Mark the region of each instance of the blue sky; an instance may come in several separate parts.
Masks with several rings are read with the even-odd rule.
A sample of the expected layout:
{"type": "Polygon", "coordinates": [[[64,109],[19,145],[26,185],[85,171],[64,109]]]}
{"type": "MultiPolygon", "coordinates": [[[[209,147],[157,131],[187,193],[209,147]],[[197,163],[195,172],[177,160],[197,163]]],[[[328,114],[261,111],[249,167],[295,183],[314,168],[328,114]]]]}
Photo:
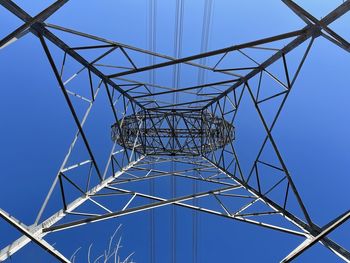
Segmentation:
{"type": "MultiPolygon", "coordinates": [[[[0,207],[28,225],[32,224],[46,194],[62,161],[76,130],[72,118],[39,42],[35,36],[29,34],[18,41],[0,51],[0,80],[3,100],[0,106],[1,133],[0,140],[0,157],[2,190],[0,194],[0,207]]],[[[349,54],[324,39],[317,38],[314,45],[274,130],[274,135],[297,187],[314,221],[322,226],[349,208],[348,173],[350,139],[348,135],[350,131],[348,101],[349,95],[349,54]]],[[[300,243],[301,239],[265,229],[208,215],[200,214],[199,219],[198,252],[198,262],[276,262],[286,255],[300,243]]],[[[212,20],[208,50],[211,50],[299,29],[304,26],[303,22],[280,1],[238,1],[214,0],[212,20]]],[[[148,49],[148,1],[70,1],[47,22],[64,26],[142,48],[148,49]]],[[[49,235],[47,240],[57,246],[67,256],[71,255],[77,247],[83,246],[82,258],[92,242],[96,253],[102,250],[118,224],[122,224],[123,256],[135,251],[135,262],[149,262],[149,213],[142,213],[49,235]]],[[[99,161],[103,161],[110,150],[109,128],[114,120],[106,102],[106,95],[102,92],[87,124],[88,135],[99,161]]],[[[185,3],[183,46],[182,56],[199,53],[204,1],[187,1],[185,3]]],[[[174,14],[175,1],[158,1],[157,12],[157,52],[173,55],[174,14]]],[[[177,262],[192,262],[192,211],[177,209],[177,262]]],[[[156,262],[170,262],[171,249],[170,234],[170,208],[160,208],[155,211],[156,231],[156,262]]],[[[247,117],[241,116],[239,132],[242,156],[248,160],[256,144],[251,138],[256,127],[247,108],[247,117]]],[[[35,245],[30,244],[11,258],[14,262],[50,262],[54,262],[53,258],[35,245]]],[[[329,250],[318,244],[299,257],[295,262],[341,262],[329,250]]],[[[319,19],[324,16],[343,1],[296,1],[303,7],[319,19]]],[[[0,38],[4,37],[22,23],[1,6],[0,11],[0,38]]],[[[350,223],[347,222],[329,236],[346,248],[350,248],[350,223]]],[[[15,229],[0,221],[0,244],[2,248],[20,235],[15,229]]],[[[344,38],[350,39],[349,25],[350,17],[350,12],[330,26],[344,38]]],[[[33,16],[49,5],[53,1],[15,2],[33,16]]],[[[62,53],[49,44],[57,62],[62,58],[62,53]]],[[[62,35],[66,41],[76,45],[83,40],[62,35]]],[[[164,83],[168,81],[165,73],[157,75],[157,80],[164,83]]],[[[186,73],[180,83],[186,86],[190,78],[186,73]]],[[[164,186],[159,182],[155,187],[160,194],[164,186]]],[[[297,59],[290,58],[290,67],[295,67],[297,59]]],[[[72,62],[69,69],[73,71],[78,66],[72,62]]],[[[58,209],[59,205],[52,204],[50,211],[58,209]]]]}

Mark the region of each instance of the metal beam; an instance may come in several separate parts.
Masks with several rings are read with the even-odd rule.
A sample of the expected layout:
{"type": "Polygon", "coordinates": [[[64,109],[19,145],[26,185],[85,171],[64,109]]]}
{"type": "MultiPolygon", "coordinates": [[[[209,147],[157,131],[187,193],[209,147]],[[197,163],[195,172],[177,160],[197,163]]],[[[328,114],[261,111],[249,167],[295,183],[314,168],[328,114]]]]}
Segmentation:
{"type": "MultiPolygon", "coordinates": [[[[224,97],[233,90],[237,88],[258,74],[264,69],[272,64],[286,54],[293,50],[298,46],[311,37],[316,37],[321,34],[319,26],[313,26],[309,25],[304,28],[304,33],[295,39],[264,62],[256,69],[250,72],[239,81],[237,82],[206,105],[203,109],[207,108],[214,103],[224,97]]],[[[348,0],[343,3],[331,12],[319,22],[328,25],[334,21],[339,18],[350,10],[350,1],[348,0]]]]}
{"type": "Polygon", "coordinates": [[[301,198],[293,181],[290,175],[286,165],[280,153],[273,137],[271,133],[264,117],[256,101],[255,100],[254,95],[248,83],[246,83],[246,86],[253,102],[257,112],[266,132],[270,142],[272,146],[282,168],[294,193],[298,203],[303,212],[304,215],[309,225],[312,226],[312,221],[301,198]]]}
{"type": "Polygon", "coordinates": [[[212,56],[223,54],[233,51],[245,48],[252,47],[263,44],[281,40],[292,37],[299,36],[305,33],[305,29],[301,29],[303,30],[299,30],[286,33],[271,37],[269,37],[258,40],[245,43],[224,48],[187,57],[161,63],[132,70],[115,74],[109,75],[110,78],[118,77],[126,75],[133,74],[146,71],[169,66],[181,63],[189,62],[190,61],[212,56]]]}
{"type": "MultiPolygon", "coordinates": [[[[156,52],[129,45],[115,41],[114,41],[90,34],[85,33],[75,30],[57,25],[56,25],[49,23],[43,23],[46,27],[58,30],[64,32],[79,36],[90,39],[94,40],[113,45],[116,45],[122,47],[122,48],[134,51],[153,56],[173,61],[179,59],[174,57],[156,52]]],[[[200,64],[189,61],[183,63],[185,64],[206,70],[208,70],[212,71],[215,69],[204,65],[200,64]]],[[[226,75],[237,76],[236,74],[228,72],[221,72],[226,75]]]]}
{"type": "Polygon", "coordinates": [[[139,98],[143,98],[145,97],[162,95],[172,93],[172,94],[174,93],[186,91],[196,89],[208,87],[212,87],[213,86],[226,84],[238,81],[238,79],[234,79],[232,80],[228,80],[216,82],[199,85],[182,88],[169,90],[167,91],[160,92],[147,94],[145,95],[134,96],[135,99],[139,98]]]}
{"type": "Polygon", "coordinates": [[[310,21],[316,25],[320,27],[332,37],[330,37],[326,35],[323,36],[330,40],[330,41],[334,43],[348,52],[350,52],[350,43],[343,38],[331,29],[324,22],[319,20],[313,16],[308,12],[297,4],[290,0],[282,0],[289,8],[301,18],[305,21],[306,20],[310,21]]]}
{"type": "MultiPolygon", "coordinates": [[[[330,233],[336,229],[350,218],[350,210],[347,211],[340,216],[338,217],[329,224],[328,223],[327,227],[323,229],[321,233],[320,233],[316,236],[311,237],[307,239],[302,243],[286,257],[281,261],[283,263],[290,262],[308,249],[315,244],[320,241],[330,233]]],[[[343,259],[347,262],[350,262],[350,261],[349,257],[348,259],[343,259]]]]}
{"type": "MultiPolygon", "coordinates": [[[[307,233],[315,237],[321,233],[322,229],[316,225],[310,226],[294,215],[257,190],[245,182],[241,179],[231,173],[226,171],[216,164],[207,158],[208,157],[202,156],[206,160],[220,171],[230,177],[236,182],[243,186],[248,192],[257,197],[274,210],[283,214],[286,219],[307,233]]],[[[327,238],[328,237],[324,237],[320,242],[341,258],[344,260],[350,260],[350,252],[345,249],[333,241],[327,238]]]]}
{"type": "MultiPolygon", "coordinates": [[[[30,28],[31,32],[38,37],[42,35],[62,50],[73,58],[82,65],[88,69],[92,72],[102,80],[120,92],[124,96],[139,106],[139,107],[144,108],[144,106],[127,93],[114,82],[105,75],[99,70],[81,56],[75,51],[72,49],[59,38],[52,33],[47,29],[45,27],[42,23],[34,23],[30,28]]],[[[33,18],[18,6],[9,0],[1,0],[0,4],[2,5],[12,13],[21,19],[25,22],[29,21],[33,18]]]]}
{"type": "MultiPolygon", "coordinates": [[[[41,247],[57,259],[62,262],[71,263],[68,259],[52,246],[40,237],[38,237],[34,235],[30,232],[28,227],[24,225],[12,216],[6,212],[4,210],[0,209],[0,217],[1,217],[6,221],[13,226],[23,234],[25,235],[25,237],[32,241],[41,247]]],[[[0,255],[0,261],[4,261],[7,257],[11,255],[10,252],[7,254],[0,255]]]]}
{"type": "MultiPolygon", "coordinates": [[[[45,20],[53,14],[59,9],[66,3],[69,1],[67,0],[58,0],[47,8],[34,17],[30,19],[28,16],[28,21],[26,22],[11,33],[5,37],[0,41],[0,49],[1,49],[12,43],[30,31],[28,30],[33,24],[37,22],[41,22],[45,20]]],[[[7,8],[12,8],[13,4],[14,3],[6,0],[0,0],[0,4],[7,8]]]]}
{"type": "MultiPolygon", "coordinates": [[[[189,195],[167,200],[168,199],[163,199],[162,201],[141,206],[132,208],[126,210],[114,212],[92,217],[63,224],[57,226],[53,226],[49,227],[43,229],[43,232],[52,232],[65,229],[83,225],[86,224],[105,220],[122,216],[123,215],[131,214],[135,213],[172,204],[177,204],[180,202],[184,202],[195,198],[199,198],[207,196],[212,194],[225,192],[242,187],[235,185],[231,186],[203,192],[189,195]]],[[[122,192],[123,192],[123,189],[117,189],[122,192]]]]}
{"type": "MultiPolygon", "coordinates": [[[[62,209],[56,213],[51,216],[43,222],[41,224],[37,225],[30,229],[30,235],[38,239],[42,239],[47,233],[42,232],[42,229],[47,228],[58,222],[65,217],[68,213],[73,211],[84,203],[88,200],[90,196],[100,191],[106,187],[109,183],[113,182],[116,178],[120,176],[126,171],[145,158],[144,156],[139,159],[133,162],[128,165],[122,170],[107,178],[90,190],[86,192],[86,194],[76,199],[68,205],[66,210],[62,209]]],[[[31,241],[31,238],[25,235],[16,240],[16,241],[0,251],[0,260],[5,260],[27,244],[31,241]]]]}
{"type": "MultiPolygon", "coordinates": [[[[42,223],[28,229],[16,221],[10,223],[18,228],[22,226],[28,232],[13,244],[0,252],[0,257],[6,258],[32,240],[40,240],[39,245],[53,248],[41,238],[48,232],[66,229],[88,223],[107,219],[155,208],[166,205],[173,205],[185,207],[258,225],[293,234],[305,236],[309,238],[304,242],[287,257],[285,262],[294,258],[317,242],[321,242],[344,260],[350,261],[350,253],[325,236],[348,219],[350,215],[350,210],[330,223],[322,229],[313,223],[305,210],[305,214],[308,224],[287,210],[268,198],[267,193],[263,193],[251,186],[242,178],[227,172],[228,168],[223,168],[204,157],[214,167],[235,181],[237,185],[232,187],[243,187],[256,198],[255,202],[260,200],[275,211],[266,213],[280,214],[301,229],[304,233],[267,224],[247,219],[241,214],[230,214],[216,196],[222,192],[233,190],[228,188],[223,188],[170,199],[166,199],[121,189],[116,190],[128,194],[132,193],[133,197],[122,210],[92,217],[60,225],[54,225],[67,214],[72,213],[78,207],[102,190],[109,187],[125,170],[124,169],[105,180],[103,175],[101,183],[71,203],[42,223]],[[212,194],[222,206],[226,213],[211,210],[187,204],[182,202],[212,194]],[[126,209],[136,196],[152,199],[160,202],[126,209]]],[[[224,114],[219,101],[240,85],[247,83],[249,79],[260,73],[277,60],[282,58],[286,69],[285,55],[311,37],[312,39],[322,34],[321,29],[329,33],[325,37],[344,48],[349,49],[350,44],[329,28],[328,24],[341,16],[350,9],[350,0],[345,2],[320,21],[315,18],[289,0],[284,0],[308,25],[303,29],[280,35],[226,48],[178,59],[174,59],[154,53],[154,56],[159,56],[171,60],[166,62],[141,68],[136,67],[120,45],[110,44],[120,48],[129,60],[135,69],[107,76],[95,67],[93,62],[88,62],[60,39],[48,30],[42,21],[52,10],[46,10],[34,17],[30,16],[11,1],[7,0],[0,0],[1,4],[23,20],[25,24],[6,37],[3,43],[7,44],[12,38],[20,35],[28,29],[36,35],[41,41],[65,96],[68,97],[58,71],[45,43],[44,37],[50,41],[72,57],[89,70],[95,74],[105,83],[112,109],[115,110],[107,84],[116,89],[123,97],[125,107],[125,97],[130,100],[135,115],[134,103],[145,110],[147,105],[137,102],[137,98],[180,92],[214,85],[214,83],[180,89],[176,89],[155,93],[149,91],[149,95],[132,96],[115,83],[110,77],[116,77],[183,63],[214,71],[216,67],[212,68],[196,64],[190,61],[207,57],[226,53],[246,48],[253,48],[257,45],[294,37],[293,41],[256,67],[248,68],[252,70],[246,76],[242,76],[230,87],[213,99],[196,101],[208,103],[200,106],[206,109],[216,103],[215,112],[218,106],[223,117],[224,114]]],[[[179,111],[184,109],[169,109],[179,106],[186,106],[185,111],[196,111],[190,107],[194,102],[167,103],[160,102],[164,104],[151,109],[162,111],[179,111]]],[[[295,188],[286,168],[270,133],[277,117],[276,117],[271,128],[268,127],[263,118],[261,119],[268,134],[267,138],[271,141],[289,181],[288,187],[295,188]]],[[[136,143],[141,126],[139,126],[135,141],[132,145],[132,154],[136,148],[136,143]]],[[[131,168],[144,157],[125,167],[126,170],[131,168]]],[[[284,93],[288,94],[292,85],[288,78],[288,88],[284,93]]],[[[1,217],[8,221],[12,218],[4,213],[1,217]]],[[[185,124],[191,136],[194,136],[186,121],[185,124]]],[[[66,1],[62,0],[55,3],[57,10],[60,3],[66,1]]],[[[248,86],[251,95],[256,104],[263,101],[255,102],[253,93],[248,86]]],[[[218,163],[224,159],[222,150],[218,163]]],[[[91,38],[90,35],[79,33],[78,35],[91,38]]],[[[92,46],[76,48],[97,48],[101,46],[92,46]]],[[[244,216],[258,215],[258,213],[249,213],[244,216]]],[[[174,125],[169,124],[174,134],[174,125]]],[[[160,129],[155,129],[158,137],[160,129]]],[[[72,33],[72,30],[63,29],[67,32],[72,33]]],[[[234,152],[233,160],[237,159],[234,152]]],[[[79,127],[79,122],[73,113],[79,127]]],[[[221,72],[228,75],[230,72],[221,72]]],[[[84,134],[80,128],[83,137],[85,138],[84,134]]],[[[152,175],[147,178],[152,179],[152,175]]]]}
{"type": "Polygon", "coordinates": [[[84,131],[82,127],[80,122],[73,105],[70,99],[64,84],[58,71],[58,70],[55,65],[54,61],[48,48],[42,36],[38,36],[44,49],[46,55],[48,59],[53,71],[55,76],[64,95],[66,101],[73,116],[75,122],[78,128],[80,134],[83,140],[90,157],[94,165],[96,171],[100,179],[101,180],[102,180],[102,176],[94,156],[91,149],[90,145],[87,139],[84,131]]]}
{"type": "MultiPolygon", "coordinates": [[[[168,203],[163,205],[173,205],[194,210],[205,213],[222,217],[259,226],[270,229],[298,236],[304,237],[308,235],[307,234],[297,231],[277,226],[253,220],[248,219],[240,215],[233,215],[201,207],[195,206],[190,204],[184,203],[178,201],[174,201],[174,199],[170,200],[163,198],[141,193],[137,192],[133,192],[128,190],[122,189],[112,188],[120,191],[124,193],[132,194],[133,196],[137,196],[153,200],[163,202],[161,203],[168,202],[168,203]]],[[[134,212],[134,213],[151,209],[158,208],[160,203],[153,203],[157,205],[146,207],[138,207],[140,210],[134,212]]],[[[127,210],[123,210],[118,214],[113,217],[118,217],[126,215],[133,212],[127,210]]],[[[197,198],[202,196],[193,195],[191,199],[197,198]]],[[[215,196],[214,192],[210,193],[209,194],[210,190],[207,195],[213,195],[215,196]]],[[[51,231],[58,231],[64,229],[57,229],[51,231]]],[[[240,187],[235,186],[239,189],[240,187]]]]}

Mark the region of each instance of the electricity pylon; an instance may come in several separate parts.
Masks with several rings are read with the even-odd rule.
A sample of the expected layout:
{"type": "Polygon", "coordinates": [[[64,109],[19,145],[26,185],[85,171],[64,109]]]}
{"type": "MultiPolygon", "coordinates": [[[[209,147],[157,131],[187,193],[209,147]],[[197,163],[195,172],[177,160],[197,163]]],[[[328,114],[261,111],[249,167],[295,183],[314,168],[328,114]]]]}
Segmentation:
{"type": "Polygon", "coordinates": [[[28,227],[1,209],[0,215],[24,235],[0,251],[0,260],[6,259],[31,241],[35,242],[62,262],[70,261],[45,240],[45,236],[53,232],[169,205],[227,218],[301,237],[305,240],[281,261],[288,262],[319,241],[343,260],[350,262],[350,253],[326,236],[350,217],[349,210],[324,227],[317,226],[311,218],[304,204],[272,133],[274,127],[314,42],[320,37],[324,37],[346,51],[350,51],[350,44],[327,26],[350,10],[350,1],[346,1],[323,18],[319,20],[290,0],[282,1],[305,22],[307,26],[295,31],[182,58],[177,58],[135,47],[44,22],[69,0],[59,0],[33,18],[10,0],[0,0],[0,4],[14,15],[23,20],[24,24],[0,41],[0,47],[3,48],[28,33],[34,34],[40,42],[77,127],[77,131],[61,166],[33,225],[28,227]],[[236,149],[236,144],[240,139],[236,132],[239,128],[236,121],[244,94],[248,96],[263,128],[264,136],[255,159],[249,164],[250,168],[247,173],[236,149]],[[111,145],[110,153],[104,165],[98,162],[86,134],[85,122],[101,91],[106,94],[105,99],[114,118],[111,128],[111,145]],[[214,73],[223,80],[185,87],[167,87],[131,78],[136,74],[174,66],[180,64],[214,73]],[[128,190],[130,185],[158,180],[161,178],[171,178],[202,185],[186,195],[160,196],[140,190],[128,190]],[[69,46],[53,32],[62,32],[78,39],[96,41],[94,45],[69,46]],[[55,190],[60,193],[62,209],[51,215],[44,216],[55,190]],[[162,62],[139,66],[131,55],[160,58],[162,62]],[[291,73],[288,57],[298,48],[303,49],[303,54],[291,73]],[[86,154],[72,165],[71,156],[79,141],[83,144],[86,154]],[[65,77],[66,62],[71,60],[82,68],[71,76],[65,77]],[[87,79],[83,91],[72,91],[69,85],[80,77],[87,79]],[[230,57],[238,55],[250,62],[250,66],[232,66],[230,57]],[[204,58],[217,59],[213,67],[196,62],[204,58]],[[63,54],[63,60],[60,67],[52,54],[54,50],[63,54]],[[120,60],[110,64],[103,63],[112,54],[118,54],[120,60]],[[264,54],[263,59],[254,59],[249,50],[256,50],[264,54]],[[93,60],[86,58],[84,51],[100,53],[93,60]],[[78,101],[84,105],[85,113],[81,116],[77,113],[78,101]],[[170,99],[177,94],[184,94],[178,103],[170,99]],[[277,75],[270,69],[276,66],[282,74],[277,75]],[[169,170],[171,164],[178,164],[173,172],[169,170]],[[116,69],[111,75],[106,68],[116,69]],[[112,207],[110,199],[119,205],[112,207]],[[268,79],[276,85],[273,90],[268,79]],[[192,200],[201,200],[200,205],[192,200]],[[266,46],[273,43],[273,48],[266,46]]]}

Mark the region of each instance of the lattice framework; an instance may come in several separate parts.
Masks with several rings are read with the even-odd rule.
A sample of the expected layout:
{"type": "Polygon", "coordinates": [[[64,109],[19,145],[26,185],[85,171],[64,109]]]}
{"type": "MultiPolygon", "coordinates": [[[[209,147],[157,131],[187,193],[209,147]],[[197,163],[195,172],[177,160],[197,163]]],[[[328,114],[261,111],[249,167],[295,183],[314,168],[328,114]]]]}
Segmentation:
{"type": "Polygon", "coordinates": [[[322,36],[346,51],[350,51],[350,44],[327,26],[350,10],[350,1],[346,1],[322,19],[318,20],[291,0],[282,1],[308,25],[300,30],[183,58],[177,58],[134,47],[44,22],[50,16],[65,4],[68,0],[59,0],[33,18],[10,0],[0,0],[0,4],[22,20],[24,24],[0,41],[2,48],[29,32],[38,37],[78,129],[71,145],[33,226],[28,227],[1,209],[0,216],[22,232],[23,236],[7,247],[0,251],[0,260],[6,259],[32,240],[63,262],[70,262],[67,258],[45,241],[44,237],[49,233],[168,205],[172,205],[228,218],[302,237],[306,240],[281,261],[288,262],[319,241],[345,261],[350,261],[350,253],[326,236],[350,217],[350,210],[323,227],[317,226],[311,218],[294,183],[273,136],[272,131],[316,38],[322,36]],[[266,133],[259,151],[251,165],[249,173],[244,173],[236,150],[234,128],[241,101],[244,93],[248,94],[266,133]],[[85,130],[84,125],[101,90],[106,91],[109,106],[114,118],[113,132],[115,140],[108,159],[103,167],[97,162],[85,130]],[[180,64],[214,73],[223,80],[186,87],[167,87],[132,78],[137,74],[180,64]],[[143,192],[127,190],[123,185],[154,180],[164,177],[173,177],[205,184],[207,189],[182,196],[163,197],[143,192]],[[100,44],[70,47],[52,31],[61,31],[80,38],[95,40],[100,44]],[[53,193],[58,188],[61,194],[62,210],[44,219],[43,215],[53,193]],[[287,54],[306,42],[304,54],[293,73],[288,69],[287,54]],[[78,140],[82,140],[89,158],[68,166],[71,154],[78,140]],[[84,73],[88,83],[84,95],[69,89],[69,83],[84,73]],[[163,62],[140,66],[132,59],[131,52],[166,60],[163,62]],[[254,65],[237,67],[228,65],[227,58],[233,54],[243,56],[254,65]],[[69,58],[81,65],[81,69],[70,77],[64,80],[65,64],[69,58]],[[124,59],[124,63],[116,65],[105,64],[101,61],[117,51],[124,59]],[[118,208],[110,208],[106,202],[100,201],[101,197],[116,198],[125,197],[118,208]],[[263,61],[258,61],[248,54],[251,49],[259,50],[269,54],[263,61]],[[63,51],[63,60],[60,69],[52,55],[53,46],[63,51]],[[86,104],[84,117],[78,116],[73,96],[86,104]],[[103,50],[102,54],[90,61],[79,51],[103,50]],[[265,217],[280,217],[290,223],[290,227],[270,222],[265,217]],[[267,77],[279,87],[271,93],[262,80],[267,77]],[[201,58],[219,58],[213,66],[197,63],[201,58]],[[79,209],[86,203],[97,207],[102,211],[98,213],[79,209]],[[209,203],[201,202],[201,206],[193,200],[206,200],[210,198],[221,208],[213,208],[209,203]],[[273,64],[282,67],[283,76],[278,76],[270,69],[273,64]],[[178,170],[172,171],[164,169],[163,163],[178,164],[178,170]],[[276,49],[265,45],[282,41],[288,42],[283,46],[276,49]],[[263,108],[270,103],[275,110],[267,116],[263,108]],[[67,196],[67,184],[76,190],[75,196],[67,196]],[[182,100],[174,102],[170,99],[179,94],[186,94],[182,100]],[[276,162],[266,161],[264,157],[267,151],[276,162]],[[108,74],[106,68],[116,69],[118,73],[108,74]],[[144,205],[133,205],[136,199],[144,201],[144,205]],[[73,173],[81,174],[80,181],[73,178],[73,173]],[[273,181],[267,175],[272,173],[277,176],[273,181]],[[64,218],[66,223],[59,223],[64,218]]]}

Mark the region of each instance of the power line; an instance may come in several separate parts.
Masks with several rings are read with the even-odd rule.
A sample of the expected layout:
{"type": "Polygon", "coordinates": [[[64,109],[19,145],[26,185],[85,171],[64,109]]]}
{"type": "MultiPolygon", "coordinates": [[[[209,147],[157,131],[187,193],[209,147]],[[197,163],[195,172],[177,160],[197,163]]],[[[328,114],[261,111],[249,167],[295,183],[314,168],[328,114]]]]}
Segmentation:
{"type": "MultiPolygon", "coordinates": [[[[184,0],[176,0],[175,26],[174,31],[174,55],[177,59],[181,56],[182,46],[183,28],[184,6],[184,0]]],[[[176,253],[177,225],[176,210],[175,206],[172,206],[171,215],[171,245],[171,249],[172,253],[171,262],[176,263],[176,253]]],[[[179,64],[174,66],[173,71],[173,87],[175,90],[178,89],[180,81],[180,75],[181,65],[179,64]]],[[[176,178],[173,174],[171,181],[171,188],[172,198],[176,197],[176,178]]],[[[172,97],[173,104],[177,104],[179,100],[179,96],[177,92],[175,92],[172,97]]],[[[176,163],[172,161],[172,171],[174,172],[176,169],[176,163]]],[[[173,127],[176,129],[177,124],[173,116],[173,127]]],[[[175,142],[175,138],[173,138],[172,142],[174,147],[175,142]]]]}
{"type": "MultiPolygon", "coordinates": [[[[152,52],[156,51],[156,22],[157,0],[150,0],[149,5],[149,48],[152,52]]],[[[155,244],[155,212],[152,208],[150,211],[150,233],[151,231],[150,240],[150,262],[153,263],[155,262],[156,249],[155,244]]],[[[156,79],[156,75],[154,69],[149,72],[149,78],[152,85],[151,89],[154,94],[154,86],[156,79]]],[[[150,194],[153,195],[155,194],[155,182],[152,178],[149,182],[150,194]]],[[[155,60],[155,56],[149,55],[149,63],[153,65],[156,61],[155,60]]],[[[154,169],[154,164],[151,164],[151,169],[154,169]]]]}
{"type": "MultiPolygon", "coordinates": [[[[212,17],[212,12],[213,0],[205,0],[204,7],[203,15],[202,30],[201,43],[200,52],[203,53],[207,51],[208,49],[210,34],[211,25],[212,17]]],[[[193,263],[198,263],[198,234],[199,216],[197,211],[193,211],[193,224],[192,229],[193,227],[192,240],[193,241],[192,248],[193,252],[192,253],[193,257],[192,258],[193,263]]],[[[206,79],[206,72],[202,69],[198,69],[198,85],[205,83],[206,79]]],[[[197,181],[193,179],[193,193],[196,193],[199,189],[197,181]]],[[[205,66],[206,62],[206,58],[201,58],[199,63],[205,66]]],[[[193,199],[193,203],[195,206],[199,206],[199,203],[198,199],[193,199]]],[[[195,176],[199,177],[201,172],[196,169],[194,172],[195,176]]],[[[196,91],[198,97],[202,89],[203,88],[201,88],[196,91]]],[[[197,167],[198,169],[198,164],[197,167]]]]}

